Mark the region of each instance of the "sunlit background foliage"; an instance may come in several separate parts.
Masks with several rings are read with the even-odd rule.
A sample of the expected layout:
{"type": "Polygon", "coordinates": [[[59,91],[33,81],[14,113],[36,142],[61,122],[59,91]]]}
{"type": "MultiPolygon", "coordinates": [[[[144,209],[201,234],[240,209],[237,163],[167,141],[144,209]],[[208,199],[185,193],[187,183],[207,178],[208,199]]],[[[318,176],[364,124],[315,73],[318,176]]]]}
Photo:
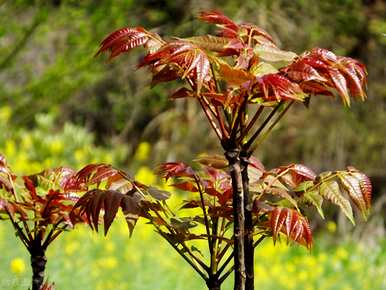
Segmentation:
{"type": "MultiPolygon", "coordinates": [[[[46,167],[65,165],[78,168],[89,162],[108,162],[129,171],[144,183],[156,183],[158,179],[151,173],[156,163],[181,159],[187,161],[201,152],[217,152],[216,141],[199,110],[193,102],[167,100],[172,87],[148,88],[149,80],[144,71],[131,73],[139,54],[122,57],[119,62],[108,62],[101,58],[93,58],[100,40],[109,32],[123,26],[157,27],[167,35],[187,35],[209,31],[209,26],[198,24],[194,17],[200,10],[217,7],[232,18],[256,23],[271,33],[283,48],[298,52],[317,46],[330,49],[338,54],[354,57],[366,63],[369,71],[369,100],[365,103],[354,104],[352,110],[346,110],[328,98],[313,101],[309,109],[295,107],[282,124],[267,141],[258,155],[268,168],[291,162],[302,162],[319,171],[353,165],[374,178],[375,185],[373,214],[366,226],[362,224],[355,230],[331,209],[328,214],[335,222],[326,226],[317,218],[312,226],[319,230],[314,248],[310,254],[304,249],[287,247],[284,243],[275,248],[271,241],[266,241],[256,254],[256,279],[263,289],[386,289],[386,243],[385,239],[386,133],[386,4],[380,0],[337,0],[317,1],[253,0],[141,1],[119,0],[89,1],[55,0],[47,1],[0,1],[0,153],[4,154],[17,174],[35,173],[46,167]]],[[[49,279],[56,282],[59,289],[204,289],[198,277],[147,225],[139,226],[130,241],[124,223],[117,223],[107,238],[92,233],[84,227],[63,236],[50,250],[48,268],[49,279]]],[[[26,254],[16,240],[10,227],[0,223],[0,289],[26,289],[29,282],[30,271],[26,254]]],[[[232,282],[228,281],[224,289],[231,289],[232,282]]]]}

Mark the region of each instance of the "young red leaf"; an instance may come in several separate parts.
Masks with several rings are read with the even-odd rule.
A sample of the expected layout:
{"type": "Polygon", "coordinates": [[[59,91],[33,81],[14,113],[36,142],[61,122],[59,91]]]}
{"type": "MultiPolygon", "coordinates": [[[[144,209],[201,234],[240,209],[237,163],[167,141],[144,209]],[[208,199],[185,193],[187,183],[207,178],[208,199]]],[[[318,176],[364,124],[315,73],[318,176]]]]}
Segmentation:
{"type": "Polygon", "coordinates": [[[178,79],[179,77],[178,69],[172,66],[166,65],[164,67],[159,70],[153,70],[156,72],[154,72],[152,77],[151,86],[153,87],[158,84],[162,82],[169,82],[178,79]]]}
{"type": "Polygon", "coordinates": [[[296,82],[304,82],[313,81],[326,82],[327,80],[320,74],[319,74],[317,70],[310,65],[305,62],[296,62],[291,65],[290,69],[286,68],[281,70],[283,71],[287,74],[288,78],[296,82]]]}
{"type": "Polygon", "coordinates": [[[223,56],[227,56],[234,55],[238,54],[243,47],[244,47],[242,43],[237,39],[232,39],[224,37],[220,37],[209,35],[202,36],[196,36],[188,38],[182,40],[188,41],[198,46],[203,49],[219,53],[219,55],[223,56]]]}
{"type": "Polygon", "coordinates": [[[221,13],[221,12],[212,10],[214,11],[202,11],[199,16],[199,19],[206,22],[213,24],[217,24],[221,28],[220,32],[220,36],[233,38],[237,36],[238,27],[239,26],[235,23],[229,18],[221,13]]]}
{"type": "Polygon", "coordinates": [[[364,100],[366,96],[364,89],[366,85],[366,70],[363,64],[350,58],[338,56],[327,50],[319,48],[315,48],[299,57],[290,65],[280,70],[290,79],[299,83],[305,93],[314,94],[330,95],[334,92],[341,97],[344,104],[350,106],[350,96],[364,100]]]}
{"type": "Polygon", "coordinates": [[[216,169],[224,169],[228,166],[228,162],[223,155],[201,155],[195,159],[193,160],[203,165],[215,168],[216,169]]]}
{"type": "Polygon", "coordinates": [[[259,27],[253,24],[248,23],[244,23],[239,26],[240,28],[238,35],[239,35],[242,40],[243,38],[244,43],[249,45],[249,46],[254,48],[257,45],[276,46],[271,35],[269,35],[266,31],[259,27]]]}
{"type": "Polygon", "coordinates": [[[127,174],[120,170],[116,169],[110,165],[104,164],[91,164],[86,166],[79,171],[66,182],[65,189],[68,190],[75,190],[86,191],[90,188],[94,187],[98,187],[104,182],[105,187],[110,189],[117,190],[123,192],[129,191],[133,189],[133,181],[127,174]]]}
{"type": "Polygon", "coordinates": [[[312,235],[310,227],[308,222],[306,218],[301,215],[298,211],[292,209],[276,207],[271,211],[269,216],[270,220],[270,226],[272,233],[273,238],[275,241],[280,231],[288,237],[288,238],[305,246],[310,249],[312,245],[312,235]]]}
{"type": "Polygon", "coordinates": [[[110,53],[110,58],[115,57],[124,52],[126,52],[133,48],[140,46],[146,46],[150,51],[158,49],[164,42],[157,34],[146,31],[143,27],[138,27],[132,28],[126,27],[128,28],[122,28],[115,31],[108,36],[103,40],[97,53],[97,55],[105,51],[109,50],[111,54],[110,53]]]}
{"type": "Polygon", "coordinates": [[[143,60],[140,66],[149,65],[155,67],[167,65],[169,66],[176,67],[178,71],[179,77],[183,79],[188,78],[195,82],[195,89],[200,93],[203,84],[208,82],[211,78],[211,73],[209,57],[204,50],[190,42],[182,40],[172,42],[168,43],[153,53],[149,53],[143,60]]]}
{"type": "Polygon", "coordinates": [[[254,53],[256,53],[260,59],[261,59],[267,62],[282,62],[289,63],[293,61],[297,55],[294,52],[282,50],[271,44],[267,45],[268,44],[262,44],[260,45],[256,45],[253,49],[254,53]]]}
{"type": "Polygon", "coordinates": [[[345,105],[350,106],[350,100],[349,91],[345,77],[342,74],[339,70],[335,69],[330,69],[329,72],[328,72],[333,85],[332,88],[336,89],[338,93],[341,97],[345,105]]]}
{"type": "Polygon", "coordinates": [[[194,92],[184,87],[182,87],[173,93],[169,98],[172,99],[176,99],[192,97],[194,96],[194,92]]]}
{"type": "Polygon", "coordinates": [[[192,168],[186,164],[182,162],[171,162],[167,163],[164,163],[158,166],[157,170],[156,170],[159,175],[167,180],[171,177],[192,177],[194,176],[194,172],[192,168]]]}
{"type": "Polygon", "coordinates": [[[4,156],[0,154],[0,189],[3,189],[9,193],[13,195],[15,195],[15,190],[13,181],[15,178],[7,164],[7,162],[4,156]]]}
{"type": "Polygon", "coordinates": [[[348,219],[353,223],[351,224],[355,224],[351,205],[349,201],[343,196],[339,183],[334,179],[327,180],[328,175],[323,178],[322,179],[320,184],[318,188],[319,190],[319,194],[326,199],[330,200],[333,203],[339,206],[348,219]]]}
{"type": "Polygon", "coordinates": [[[56,288],[55,283],[50,283],[47,281],[46,280],[39,290],[55,290],[56,288]]]}
{"type": "Polygon", "coordinates": [[[172,184],[172,186],[178,189],[185,191],[194,192],[198,192],[198,190],[195,184],[195,183],[190,182],[186,181],[187,182],[184,182],[172,184]]]}
{"type": "Polygon", "coordinates": [[[73,208],[78,209],[87,216],[88,223],[92,229],[98,231],[99,221],[99,217],[102,210],[104,211],[103,217],[104,223],[104,231],[106,236],[112,223],[115,218],[119,208],[121,208],[126,218],[131,234],[136,222],[142,212],[140,205],[142,198],[134,192],[128,194],[124,194],[118,191],[112,190],[103,190],[95,189],[88,192],[80,198],[73,208]]]}
{"type": "Polygon", "coordinates": [[[221,78],[231,85],[235,85],[238,86],[248,81],[254,80],[255,76],[247,71],[240,69],[234,68],[224,62],[219,64],[220,70],[219,69],[219,74],[220,78],[221,78]]]}
{"type": "Polygon", "coordinates": [[[350,197],[351,199],[358,208],[362,214],[365,219],[368,215],[368,213],[371,203],[371,196],[372,186],[370,181],[368,177],[354,168],[350,167],[349,171],[345,172],[344,171],[338,172],[337,176],[342,184],[343,187],[350,197]]]}
{"type": "Polygon", "coordinates": [[[295,83],[292,82],[285,77],[278,74],[268,74],[261,77],[257,77],[255,81],[251,85],[251,92],[253,95],[251,99],[252,101],[257,98],[261,98],[265,101],[272,101],[291,100],[304,101],[304,94],[300,87],[295,83]]]}

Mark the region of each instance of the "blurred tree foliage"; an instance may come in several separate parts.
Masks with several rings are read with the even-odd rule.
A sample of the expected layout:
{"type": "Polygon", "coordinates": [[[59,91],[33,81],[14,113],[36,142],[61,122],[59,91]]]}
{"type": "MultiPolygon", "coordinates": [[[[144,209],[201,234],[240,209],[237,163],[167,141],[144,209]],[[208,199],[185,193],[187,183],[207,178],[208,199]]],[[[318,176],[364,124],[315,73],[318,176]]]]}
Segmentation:
{"type": "Polygon", "coordinates": [[[0,2],[0,104],[10,106],[13,113],[7,129],[22,127],[31,129],[37,126],[36,114],[44,112],[55,116],[58,129],[69,120],[94,132],[97,144],[128,143],[131,148],[126,161],[130,161],[140,140],[146,140],[154,144],[151,161],[164,161],[172,159],[187,159],[199,152],[216,150],[214,136],[210,135],[196,105],[191,102],[181,101],[172,102],[167,99],[172,87],[147,88],[150,81],[143,72],[133,73],[135,60],[141,55],[136,54],[122,58],[118,61],[108,62],[102,58],[93,58],[101,39],[112,30],[125,26],[142,26],[162,31],[166,34],[182,35],[208,31],[209,27],[196,21],[194,17],[199,10],[218,8],[234,19],[256,23],[271,33],[282,47],[299,53],[306,49],[317,46],[330,49],[337,53],[357,58],[366,63],[369,71],[369,101],[363,104],[354,104],[352,110],[342,111],[341,105],[327,98],[311,104],[310,109],[299,107],[294,108],[283,124],[265,144],[260,156],[268,166],[297,161],[317,169],[340,168],[350,163],[371,175],[386,175],[386,82],[386,3],[381,0],[328,0],[322,1],[300,0],[289,1],[285,0],[224,0],[220,1],[196,0],[146,0],[142,1],[124,0],[59,0],[43,1],[12,0],[0,2]]]}

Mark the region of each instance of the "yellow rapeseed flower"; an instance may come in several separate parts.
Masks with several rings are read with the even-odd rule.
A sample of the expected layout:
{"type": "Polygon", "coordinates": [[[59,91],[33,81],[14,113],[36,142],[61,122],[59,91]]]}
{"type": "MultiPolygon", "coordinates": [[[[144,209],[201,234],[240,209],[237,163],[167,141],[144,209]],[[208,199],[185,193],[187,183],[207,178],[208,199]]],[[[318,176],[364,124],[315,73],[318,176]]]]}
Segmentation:
{"type": "Polygon", "coordinates": [[[136,174],[135,179],[140,182],[149,185],[154,184],[156,181],[156,177],[154,173],[148,167],[144,166],[140,167],[136,174]]]}
{"type": "Polygon", "coordinates": [[[115,244],[112,241],[108,240],[110,241],[106,241],[105,244],[105,248],[106,252],[110,253],[114,252],[115,248],[115,244]]]}
{"type": "Polygon", "coordinates": [[[303,282],[308,280],[308,273],[306,271],[302,270],[298,272],[298,279],[303,282]]]}
{"type": "Polygon", "coordinates": [[[49,145],[49,149],[50,151],[53,155],[62,153],[64,149],[64,145],[61,140],[57,139],[54,139],[49,145]]]}
{"type": "Polygon", "coordinates": [[[74,152],[74,156],[76,160],[76,161],[80,162],[84,159],[85,155],[85,154],[84,150],[80,149],[78,149],[74,152]]]}
{"type": "Polygon", "coordinates": [[[16,152],[16,145],[14,141],[10,139],[7,139],[5,142],[5,147],[4,152],[5,156],[14,156],[16,152]]]}
{"type": "Polygon", "coordinates": [[[12,109],[8,106],[4,106],[0,108],[0,120],[3,122],[1,123],[6,123],[10,118],[12,114],[12,109]]]}
{"type": "Polygon", "coordinates": [[[148,159],[149,157],[151,147],[149,143],[147,142],[141,142],[138,147],[136,151],[135,156],[134,158],[139,161],[143,161],[148,159]]]}
{"type": "Polygon", "coordinates": [[[321,253],[318,255],[318,259],[320,263],[323,263],[327,261],[328,259],[327,255],[325,253],[321,253]]]}
{"type": "Polygon", "coordinates": [[[328,231],[331,233],[335,233],[337,228],[337,227],[336,223],[332,221],[328,221],[326,226],[328,231]]]}
{"type": "Polygon", "coordinates": [[[101,267],[108,269],[113,269],[117,267],[118,266],[118,262],[116,258],[111,256],[112,257],[106,257],[99,260],[98,263],[101,267]]]}
{"type": "Polygon", "coordinates": [[[64,248],[64,250],[65,254],[70,255],[71,255],[79,249],[79,243],[77,242],[71,242],[67,244],[66,244],[64,248]]]}
{"type": "Polygon", "coordinates": [[[345,249],[341,247],[340,247],[336,250],[335,255],[339,260],[343,260],[347,259],[349,255],[346,249],[345,249]]]}
{"type": "Polygon", "coordinates": [[[11,261],[10,266],[10,268],[13,273],[17,274],[21,274],[25,272],[25,268],[26,268],[24,261],[22,258],[15,258],[11,261]]]}

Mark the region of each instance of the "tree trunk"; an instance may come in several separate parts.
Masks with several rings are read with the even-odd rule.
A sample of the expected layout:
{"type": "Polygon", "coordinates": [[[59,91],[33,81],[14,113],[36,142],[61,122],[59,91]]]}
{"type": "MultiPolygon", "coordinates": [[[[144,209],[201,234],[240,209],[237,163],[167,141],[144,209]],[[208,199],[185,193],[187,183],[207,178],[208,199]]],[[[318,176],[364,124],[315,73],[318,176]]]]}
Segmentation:
{"type": "Polygon", "coordinates": [[[31,253],[31,265],[33,274],[32,279],[32,290],[40,290],[41,286],[43,285],[44,279],[44,273],[47,260],[45,254],[44,250],[32,250],[31,253]]]}
{"type": "Polygon", "coordinates": [[[233,196],[233,205],[234,227],[234,265],[235,269],[234,290],[245,290],[245,278],[244,234],[244,224],[245,220],[244,211],[244,199],[242,186],[241,167],[240,165],[239,150],[235,149],[225,151],[225,156],[229,162],[229,169],[231,177],[232,182],[233,196]]]}
{"type": "Polygon", "coordinates": [[[217,280],[219,279],[209,279],[207,282],[207,284],[208,290],[221,290],[221,285],[219,281],[217,280]]]}
{"type": "Polygon", "coordinates": [[[254,231],[253,224],[252,211],[253,205],[252,196],[250,196],[249,187],[248,164],[248,157],[241,152],[240,160],[241,164],[241,171],[243,188],[244,198],[245,224],[245,234],[244,238],[245,256],[245,261],[246,279],[245,290],[254,290],[254,262],[253,229],[254,231]]]}

